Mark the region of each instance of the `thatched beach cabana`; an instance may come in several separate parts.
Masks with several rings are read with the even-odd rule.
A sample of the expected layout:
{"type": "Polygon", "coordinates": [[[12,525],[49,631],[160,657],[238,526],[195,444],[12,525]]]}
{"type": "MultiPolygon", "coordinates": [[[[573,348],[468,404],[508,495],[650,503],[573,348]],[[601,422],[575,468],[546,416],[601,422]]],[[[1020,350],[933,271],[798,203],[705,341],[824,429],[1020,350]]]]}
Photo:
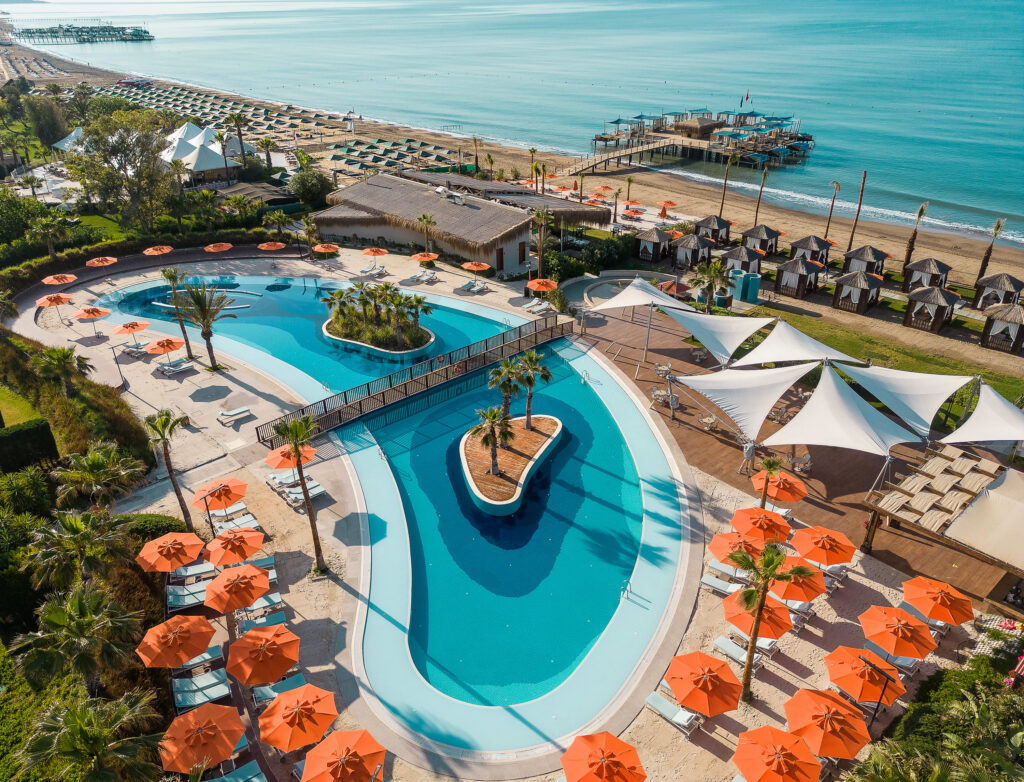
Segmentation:
{"type": "Polygon", "coordinates": [[[862,271],[855,271],[843,275],[835,279],[835,289],[831,306],[836,309],[862,314],[877,303],[879,298],[883,278],[879,275],[866,273],[862,271]]]}
{"type": "Polygon", "coordinates": [[[738,270],[749,273],[760,273],[761,269],[761,263],[764,253],[749,248],[744,246],[739,246],[730,249],[722,255],[722,260],[727,270],[738,270]]]}
{"type": "Polygon", "coordinates": [[[1015,354],[1020,353],[1024,344],[1024,306],[1014,302],[1010,303],[995,304],[985,309],[986,320],[981,340],[981,345],[993,349],[1015,354]]]}
{"type": "Polygon", "coordinates": [[[795,241],[791,242],[791,258],[806,258],[827,265],[828,258],[832,243],[825,239],[814,235],[809,235],[795,241]]]}
{"type": "Polygon", "coordinates": [[[817,288],[818,276],[823,270],[823,265],[802,258],[800,259],[792,259],[777,266],[774,289],[776,293],[799,299],[805,298],[817,288]]]}
{"type": "Polygon", "coordinates": [[[903,325],[911,328],[938,333],[942,327],[952,320],[955,305],[960,301],[960,297],[951,291],[936,286],[921,286],[909,293],[907,307],[903,321],[903,325]]]}
{"type": "Polygon", "coordinates": [[[636,237],[639,243],[638,256],[644,260],[660,261],[668,252],[669,246],[673,239],[671,234],[655,227],[651,227],[639,233],[636,237]]]}
{"type": "Polygon", "coordinates": [[[906,268],[906,274],[903,283],[903,291],[907,292],[921,286],[946,287],[948,274],[952,267],[933,258],[925,258],[910,263],[906,268]]]}
{"type": "Polygon", "coordinates": [[[732,223],[718,216],[712,215],[699,220],[694,223],[695,230],[697,234],[718,244],[727,244],[730,239],[730,230],[732,223]]]}
{"type": "Polygon", "coordinates": [[[761,224],[742,232],[743,241],[743,245],[752,249],[763,251],[767,255],[775,255],[778,251],[778,238],[784,234],[764,224],[761,224]]]}
{"type": "Polygon", "coordinates": [[[1019,303],[1021,292],[1024,288],[1024,282],[1006,273],[998,273],[979,279],[975,286],[975,295],[970,306],[974,308],[984,310],[994,304],[1019,303]]]}
{"type": "Polygon", "coordinates": [[[697,234],[688,234],[673,240],[670,245],[675,251],[675,265],[685,268],[692,267],[708,262],[710,258],[711,248],[715,245],[712,241],[697,234]]]}
{"type": "Polygon", "coordinates": [[[850,272],[860,271],[865,273],[882,275],[884,271],[884,263],[892,255],[869,245],[864,245],[844,254],[843,272],[850,272]]]}

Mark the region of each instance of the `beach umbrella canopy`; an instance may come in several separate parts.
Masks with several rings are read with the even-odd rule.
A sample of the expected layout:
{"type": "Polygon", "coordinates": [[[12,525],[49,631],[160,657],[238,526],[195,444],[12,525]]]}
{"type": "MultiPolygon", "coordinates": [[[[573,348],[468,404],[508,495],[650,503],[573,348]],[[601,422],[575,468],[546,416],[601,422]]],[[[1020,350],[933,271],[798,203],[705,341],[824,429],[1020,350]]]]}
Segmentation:
{"type": "Polygon", "coordinates": [[[92,320],[104,317],[110,314],[110,310],[99,307],[86,307],[74,314],[74,318],[82,320],[92,320]]]}
{"type": "Polygon", "coordinates": [[[322,243],[314,246],[313,251],[317,253],[322,253],[326,254],[331,253],[337,253],[340,249],[338,245],[327,243],[322,243]]]}
{"type": "Polygon", "coordinates": [[[209,543],[203,553],[203,557],[214,565],[223,566],[239,564],[260,550],[264,539],[264,533],[252,527],[242,527],[225,530],[209,543]]]}
{"type": "Polygon", "coordinates": [[[421,252],[411,256],[411,260],[418,262],[432,261],[436,260],[439,256],[435,253],[421,252]]]}
{"type": "Polygon", "coordinates": [[[371,247],[365,249],[361,251],[363,255],[375,257],[383,256],[388,254],[388,252],[382,248],[376,247],[371,247]]]}
{"type": "Polygon", "coordinates": [[[489,264],[482,262],[471,261],[462,264],[461,267],[464,269],[476,272],[486,270],[492,268],[489,264]]]}
{"type": "Polygon", "coordinates": [[[791,734],[801,737],[815,756],[853,759],[862,748],[872,742],[861,710],[839,695],[830,691],[801,689],[783,705],[791,734]]]}
{"type": "Polygon", "coordinates": [[[146,349],[148,353],[160,355],[169,353],[179,349],[184,346],[184,340],[173,338],[162,338],[164,339],[154,340],[147,344],[146,349]]]}
{"type": "Polygon", "coordinates": [[[677,203],[673,201],[669,200],[656,201],[657,205],[667,208],[676,207],[677,203]]]}
{"type": "Polygon", "coordinates": [[[145,330],[150,326],[149,322],[143,321],[129,321],[120,325],[111,331],[115,334],[134,334],[137,332],[145,330]]]}
{"type": "Polygon", "coordinates": [[[737,708],[742,687],[736,675],[726,661],[718,659],[699,651],[674,657],[664,678],[681,706],[709,717],[737,708]]]}
{"type": "Polygon", "coordinates": [[[584,202],[586,205],[597,206],[603,206],[605,205],[602,201],[594,199],[590,199],[584,202]]]}
{"type": "Polygon", "coordinates": [[[849,539],[842,533],[820,526],[799,529],[794,533],[791,543],[799,555],[813,562],[828,565],[847,563],[851,561],[855,551],[855,547],[849,539]]]}
{"type": "Polygon", "coordinates": [[[117,262],[117,258],[108,256],[104,256],[91,259],[84,264],[88,267],[103,267],[111,265],[117,262]]]}
{"type": "Polygon", "coordinates": [[[607,185],[601,185],[595,189],[600,192],[613,192],[615,189],[607,185]]]}
{"type": "Polygon", "coordinates": [[[940,621],[949,624],[960,624],[975,618],[970,599],[948,584],[921,576],[903,582],[904,599],[928,619],[940,621]]]}
{"type": "Polygon", "coordinates": [[[383,764],[387,751],[365,730],[337,731],[330,734],[319,744],[306,753],[304,769],[301,782],[370,782],[372,776],[379,765],[383,764]]]}
{"type": "Polygon", "coordinates": [[[283,624],[264,627],[257,627],[250,630],[230,646],[225,670],[246,686],[272,683],[281,678],[298,660],[300,639],[283,624]]]}
{"type": "MultiPolygon", "coordinates": [[[[765,603],[758,632],[758,638],[777,639],[781,637],[793,627],[788,608],[773,597],[768,596],[765,603]]],[[[742,604],[742,590],[723,599],[722,604],[726,620],[742,632],[749,636],[753,628],[754,615],[742,604]]]]}
{"type": "Polygon", "coordinates": [[[61,273],[42,278],[41,283],[48,285],[60,285],[69,283],[77,280],[77,276],[72,274],[61,273]]]}
{"type": "Polygon", "coordinates": [[[558,185],[560,186],[555,186],[553,189],[559,192],[566,192],[571,190],[572,188],[562,185],[558,185]]]}
{"type": "Polygon", "coordinates": [[[631,206],[640,206],[641,202],[634,200],[630,199],[622,202],[624,205],[631,206]]]}
{"type": "Polygon", "coordinates": [[[187,775],[195,765],[204,764],[208,767],[218,764],[232,756],[235,747],[245,731],[240,715],[234,707],[208,703],[175,718],[159,743],[158,748],[163,768],[168,771],[178,772],[187,775]]]}
{"type": "Polygon", "coordinates": [[[733,760],[746,782],[818,782],[821,765],[802,738],[772,726],[764,726],[753,730],[745,731],[739,734],[733,760]]]}
{"type": "Polygon", "coordinates": [[[285,248],[287,244],[276,241],[271,241],[258,244],[257,248],[264,251],[278,251],[285,248]]]}
{"type": "Polygon", "coordinates": [[[274,469],[295,469],[297,465],[297,461],[303,464],[311,462],[316,457],[316,449],[310,446],[301,446],[299,449],[299,459],[296,461],[294,449],[291,445],[285,445],[271,451],[265,459],[265,463],[274,469]]]}
{"type": "Polygon", "coordinates": [[[225,614],[248,606],[268,591],[269,587],[268,570],[246,564],[224,570],[207,584],[205,605],[220,613],[225,614]]]}
{"type": "Polygon", "coordinates": [[[173,251],[173,246],[158,245],[144,249],[142,254],[149,256],[157,256],[169,253],[173,251]]]}
{"type": "Polygon", "coordinates": [[[595,192],[587,197],[592,200],[602,200],[606,198],[604,194],[599,192],[595,192]]]}
{"type": "Polygon", "coordinates": [[[227,251],[232,249],[233,245],[226,242],[220,242],[216,243],[213,243],[204,247],[205,252],[210,253],[218,253],[227,251]]]}
{"type": "Polygon", "coordinates": [[[248,484],[236,478],[228,478],[213,481],[205,485],[196,491],[193,498],[192,505],[199,508],[207,508],[211,510],[222,510],[230,507],[245,496],[248,484]]]}
{"type": "Polygon", "coordinates": [[[631,745],[607,732],[577,736],[563,755],[561,761],[567,782],[642,782],[648,777],[640,762],[637,750],[631,745]]]}
{"type": "Polygon", "coordinates": [[[791,527],[780,514],[760,508],[744,508],[736,511],[732,517],[731,524],[736,531],[748,538],[764,544],[785,541],[791,531],[791,527]]]}
{"type": "Polygon", "coordinates": [[[781,599],[808,602],[812,600],[825,592],[824,573],[802,558],[794,556],[786,556],[779,571],[785,572],[799,566],[809,568],[813,571],[813,575],[809,576],[792,577],[790,581],[772,581],[770,592],[781,599]]]}
{"type": "Polygon", "coordinates": [[[749,538],[738,532],[734,531],[726,533],[719,533],[714,535],[707,548],[719,562],[727,562],[729,555],[736,551],[743,551],[756,560],[762,551],[764,546],[760,541],[749,538]]]}
{"type": "Polygon", "coordinates": [[[897,669],[870,650],[840,646],[823,658],[829,675],[830,682],[851,696],[855,701],[890,705],[895,702],[905,691],[897,669]],[[885,678],[881,671],[891,677],[891,681],[885,678]]]}
{"type": "Polygon", "coordinates": [[[178,667],[194,657],[206,651],[215,631],[213,627],[205,617],[179,615],[149,629],[135,651],[147,667],[178,667]]]}
{"type": "Polygon", "coordinates": [[[556,289],[558,285],[557,281],[545,278],[537,278],[527,282],[527,288],[534,291],[543,292],[550,291],[556,289]]]}
{"type": "Polygon", "coordinates": [[[923,658],[937,646],[926,624],[914,617],[905,610],[889,606],[873,606],[858,617],[866,637],[889,654],[901,657],[923,658]]]}
{"type": "Polygon", "coordinates": [[[643,211],[635,209],[627,209],[623,211],[623,214],[633,216],[640,216],[644,214],[643,211]]]}
{"type": "Polygon", "coordinates": [[[784,473],[769,476],[766,470],[762,470],[750,477],[754,488],[758,492],[764,491],[766,480],[768,484],[767,497],[773,501],[790,503],[797,502],[807,496],[808,492],[802,481],[784,473]]]}
{"type": "Polygon", "coordinates": [[[59,293],[57,294],[50,294],[42,297],[36,300],[35,303],[38,307],[47,307],[63,305],[72,302],[72,297],[67,294],[59,293]]]}
{"type": "Polygon", "coordinates": [[[259,717],[260,740],[286,753],[320,740],[338,715],[333,693],[306,683],[298,688],[277,695],[259,717]]]}
{"type": "Polygon", "coordinates": [[[146,542],[135,559],[142,569],[147,572],[170,572],[193,562],[199,557],[204,545],[203,540],[193,533],[169,533],[152,540],[146,542]]]}

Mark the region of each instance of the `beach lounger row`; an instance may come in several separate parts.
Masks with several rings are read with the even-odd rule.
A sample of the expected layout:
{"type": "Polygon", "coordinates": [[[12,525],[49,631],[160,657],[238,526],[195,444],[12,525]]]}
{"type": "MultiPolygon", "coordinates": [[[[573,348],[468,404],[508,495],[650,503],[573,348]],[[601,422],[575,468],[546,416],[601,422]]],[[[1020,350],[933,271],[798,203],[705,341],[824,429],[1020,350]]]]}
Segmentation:
{"type": "Polygon", "coordinates": [[[485,292],[489,289],[486,282],[482,280],[471,280],[461,286],[457,286],[454,290],[456,292],[479,293],[485,292]]]}
{"type": "MultiPolygon", "coordinates": [[[[714,643],[715,650],[734,662],[740,665],[745,665],[746,660],[747,648],[738,644],[731,639],[725,636],[719,636],[714,643]]],[[[752,665],[754,670],[757,670],[763,663],[765,659],[764,655],[755,652],[752,665]]]]}
{"type": "Polygon", "coordinates": [[[673,725],[689,737],[691,733],[699,727],[703,721],[702,716],[681,707],[671,701],[656,691],[648,696],[645,702],[647,706],[660,716],[673,725]]]}
{"type": "Polygon", "coordinates": [[[285,624],[286,618],[282,610],[258,619],[250,620],[243,620],[238,623],[238,628],[239,636],[256,627],[260,627],[273,626],[285,624]]]}
{"type": "Polygon", "coordinates": [[[222,668],[194,677],[171,678],[175,706],[179,712],[187,710],[209,703],[230,697],[230,687],[228,683],[226,670],[222,668]]]}
{"type": "Polygon", "coordinates": [[[290,691],[306,684],[305,676],[301,673],[297,673],[270,685],[252,687],[252,693],[254,704],[258,707],[262,704],[268,703],[281,693],[290,691]]]}
{"type": "Polygon", "coordinates": [[[379,276],[386,273],[386,269],[384,265],[378,265],[375,261],[370,265],[358,271],[359,274],[365,276],[379,276]]]}
{"type": "Polygon", "coordinates": [[[533,314],[539,314],[547,312],[553,309],[549,301],[545,299],[534,299],[523,305],[523,309],[533,314]]]}
{"type": "Polygon", "coordinates": [[[243,513],[247,511],[247,506],[243,499],[226,508],[218,510],[211,510],[210,513],[211,518],[218,519],[226,519],[237,514],[243,513]]]}
{"type": "Polygon", "coordinates": [[[229,529],[252,528],[263,532],[263,529],[252,514],[246,514],[237,518],[219,522],[214,522],[214,529],[217,535],[229,529]]]}
{"type": "Polygon", "coordinates": [[[896,667],[901,673],[905,673],[911,676],[916,674],[920,662],[917,658],[903,657],[899,657],[891,655],[872,641],[865,641],[865,648],[875,653],[881,658],[896,667]]]}
{"type": "Polygon", "coordinates": [[[716,594],[726,597],[732,595],[744,587],[741,583],[727,582],[717,578],[709,574],[704,574],[700,582],[702,586],[706,587],[716,594]]]}
{"type": "Polygon", "coordinates": [[[177,668],[172,670],[172,674],[185,672],[199,667],[213,665],[224,660],[223,653],[223,649],[221,645],[216,645],[210,647],[204,652],[187,661],[177,668]]]}
{"type": "Polygon", "coordinates": [[[194,370],[196,366],[191,362],[185,362],[180,364],[173,364],[169,365],[161,363],[158,369],[163,375],[171,376],[194,370]]]}
{"type": "Polygon", "coordinates": [[[257,761],[253,760],[240,767],[221,776],[207,780],[207,782],[267,782],[267,779],[260,769],[257,761]]]}
{"type": "Polygon", "coordinates": [[[410,276],[410,279],[420,282],[433,282],[437,280],[437,275],[435,271],[431,269],[425,269],[410,276]]]}
{"type": "Polygon", "coordinates": [[[166,589],[166,604],[168,613],[194,608],[204,604],[206,592],[206,582],[198,582],[194,584],[181,586],[173,585],[168,585],[166,589]]]}

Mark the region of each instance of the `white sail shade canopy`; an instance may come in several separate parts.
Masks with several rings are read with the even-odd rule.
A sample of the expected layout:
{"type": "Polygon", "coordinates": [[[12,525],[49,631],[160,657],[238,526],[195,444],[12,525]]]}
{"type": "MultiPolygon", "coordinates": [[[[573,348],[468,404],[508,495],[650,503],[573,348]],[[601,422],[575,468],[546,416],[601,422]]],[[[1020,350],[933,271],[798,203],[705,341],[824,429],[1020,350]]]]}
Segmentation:
{"type": "Polygon", "coordinates": [[[780,319],[764,341],[744,356],[733,362],[731,366],[750,366],[759,364],[792,361],[820,361],[826,359],[854,363],[863,363],[804,334],[780,319]]]}
{"type": "Polygon", "coordinates": [[[830,366],[822,369],[821,378],[813,394],[796,416],[776,432],[764,440],[764,445],[773,446],[802,444],[845,448],[887,456],[891,447],[899,443],[917,440],[918,437],[882,414],[856,394],[830,366]]]}
{"type": "Polygon", "coordinates": [[[671,307],[676,309],[694,311],[692,308],[669,295],[659,290],[638,275],[633,281],[620,292],[607,301],[592,307],[590,311],[595,312],[616,309],[653,305],[659,307],[671,307]]]}
{"type": "Polygon", "coordinates": [[[683,327],[723,364],[728,361],[732,354],[751,334],[772,322],[773,318],[756,318],[719,316],[666,307],[665,312],[683,327]]]}
{"type": "Polygon", "coordinates": [[[1021,534],[1020,523],[1024,516],[1024,476],[1019,471],[1008,469],[985,488],[952,522],[946,531],[945,535],[1010,565],[1024,571],[1024,538],[1021,534]]]}
{"type": "Polygon", "coordinates": [[[861,385],[922,437],[927,437],[934,419],[939,409],[952,394],[971,380],[971,376],[940,375],[905,371],[882,367],[854,367],[845,365],[841,367],[842,372],[861,385]]]}
{"type": "Polygon", "coordinates": [[[977,404],[967,420],[953,432],[942,439],[941,442],[951,443],[1014,441],[1024,440],[1024,411],[1016,407],[987,384],[982,383],[977,404]]]}
{"type": "Polygon", "coordinates": [[[794,366],[765,369],[726,369],[705,375],[674,377],[673,381],[699,392],[717,405],[739,428],[751,440],[755,440],[765,419],[778,399],[795,383],[818,364],[814,361],[794,366]]]}

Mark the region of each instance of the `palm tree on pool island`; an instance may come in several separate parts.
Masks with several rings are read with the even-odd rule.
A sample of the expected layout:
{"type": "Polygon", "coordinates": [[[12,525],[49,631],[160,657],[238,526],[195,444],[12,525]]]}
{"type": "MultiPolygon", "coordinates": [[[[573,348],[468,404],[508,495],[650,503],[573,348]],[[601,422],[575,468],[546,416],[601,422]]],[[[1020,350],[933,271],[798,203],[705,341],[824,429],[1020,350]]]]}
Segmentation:
{"type": "Polygon", "coordinates": [[[527,431],[532,431],[532,405],[534,390],[537,381],[550,382],[552,374],[549,368],[541,363],[544,355],[531,350],[522,354],[517,360],[518,374],[517,383],[526,388],[527,393],[526,404],[526,416],[525,427],[527,431]]]}
{"type": "Polygon", "coordinates": [[[814,575],[815,570],[811,567],[799,565],[788,570],[782,570],[787,555],[776,543],[768,544],[756,560],[745,551],[734,551],[728,557],[731,563],[742,570],[747,571],[748,586],[739,592],[736,599],[753,618],[743,674],[741,699],[747,703],[753,698],[750,687],[754,655],[762,617],[769,591],[774,582],[787,582],[797,578],[806,578],[814,575]]]}
{"type": "Polygon", "coordinates": [[[178,267],[167,267],[162,270],[161,274],[170,287],[170,301],[174,308],[174,319],[178,324],[185,344],[186,354],[189,360],[193,360],[194,356],[189,338],[184,324],[185,320],[182,309],[182,302],[179,297],[178,287],[183,283],[184,275],[178,267]]]}
{"type": "Polygon", "coordinates": [[[310,446],[319,426],[310,414],[287,421],[278,422],[274,426],[274,432],[291,449],[299,482],[302,492],[305,512],[309,521],[314,553],[315,569],[322,573],[328,570],[323,554],[312,503],[309,493],[301,459],[301,449],[310,446]]]}
{"type": "Polygon", "coordinates": [[[729,276],[727,271],[720,261],[711,261],[713,262],[698,265],[695,276],[691,281],[694,287],[700,291],[704,297],[705,312],[710,313],[715,294],[719,289],[732,287],[734,281],[729,276]]]}
{"type": "Polygon", "coordinates": [[[510,415],[510,406],[512,397],[521,391],[519,383],[520,374],[516,361],[509,359],[503,359],[498,366],[490,369],[488,384],[488,388],[497,388],[501,391],[503,399],[501,409],[502,414],[507,417],[510,415]]]}
{"type": "Polygon", "coordinates": [[[514,437],[509,416],[498,407],[493,407],[486,409],[478,409],[479,422],[470,430],[470,435],[479,439],[482,445],[490,449],[491,466],[488,474],[500,475],[501,471],[498,462],[498,449],[499,445],[504,448],[514,437]]]}
{"type": "Polygon", "coordinates": [[[179,485],[171,459],[170,444],[173,437],[181,428],[189,425],[189,418],[183,415],[179,416],[169,410],[165,409],[146,417],[144,423],[152,443],[161,450],[166,469],[188,531],[194,533],[194,528],[188,507],[179,485]]]}
{"type": "Polygon", "coordinates": [[[187,319],[200,329],[200,334],[206,343],[211,371],[218,368],[212,344],[215,323],[219,320],[229,318],[236,318],[234,314],[225,312],[226,308],[233,304],[234,300],[215,288],[209,288],[204,280],[199,286],[186,284],[184,298],[184,314],[187,319]]]}

